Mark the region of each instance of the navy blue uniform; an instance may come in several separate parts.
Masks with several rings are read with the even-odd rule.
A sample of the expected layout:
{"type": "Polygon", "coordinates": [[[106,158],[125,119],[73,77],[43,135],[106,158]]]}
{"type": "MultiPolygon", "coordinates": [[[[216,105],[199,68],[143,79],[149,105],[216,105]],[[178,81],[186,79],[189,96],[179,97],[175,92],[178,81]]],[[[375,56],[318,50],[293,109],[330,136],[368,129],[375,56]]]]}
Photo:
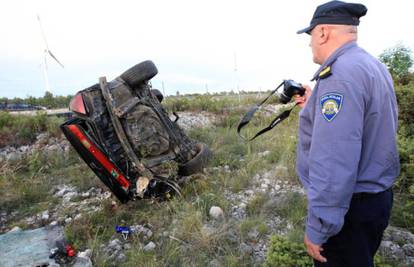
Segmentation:
{"type": "MultiPolygon", "coordinates": [[[[329,244],[328,239],[337,235],[344,228],[344,223],[354,211],[348,211],[357,201],[353,199],[357,196],[385,196],[386,200],[377,199],[378,205],[386,206],[389,212],[377,211],[384,214],[386,220],[385,227],[389,216],[391,192],[389,190],[399,174],[399,158],[396,144],[397,118],[397,104],[391,76],[385,66],[358,46],[355,42],[349,42],[338,49],[327,59],[315,75],[317,82],[307,103],[300,113],[299,139],[297,153],[297,172],[307,192],[308,202],[308,214],[305,233],[314,244],[329,244]]],[[[378,232],[382,235],[383,229],[378,232]]]]}

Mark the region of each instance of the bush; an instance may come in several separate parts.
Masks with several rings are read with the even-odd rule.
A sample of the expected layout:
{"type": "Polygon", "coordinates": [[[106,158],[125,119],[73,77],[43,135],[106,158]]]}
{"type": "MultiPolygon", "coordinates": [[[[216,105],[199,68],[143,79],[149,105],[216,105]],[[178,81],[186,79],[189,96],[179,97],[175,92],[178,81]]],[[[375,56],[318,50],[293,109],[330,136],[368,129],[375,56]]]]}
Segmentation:
{"type": "Polygon", "coordinates": [[[404,228],[414,233],[414,199],[413,195],[406,195],[396,194],[394,199],[394,203],[391,218],[392,225],[404,228]]]}
{"type": "Polygon", "coordinates": [[[48,132],[52,136],[59,136],[61,133],[59,127],[59,125],[63,122],[63,118],[52,117],[48,117],[45,113],[39,112],[36,116],[18,115],[12,115],[6,112],[0,112],[0,148],[8,145],[15,146],[26,145],[31,143],[35,141],[37,135],[41,132],[48,132]]]}
{"type": "MultiPolygon", "coordinates": [[[[228,96],[222,95],[204,95],[178,96],[171,96],[167,97],[163,103],[167,110],[171,112],[176,111],[178,112],[183,111],[188,111],[197,112],[204,111],[223,114],[222,113],[241,107],[247,108],[254,103],[260,102],[264,97],[267,93],[262,96],[255,93],[244,93],[246,94],[228,96]]],[[[268,104],[275,103],[276,99],[277,98],[273,97],[267,102],[268,104]]]]}
{"type": "Polygon", "coordinates": [[[396,186],[397,192],[406,194],[409,193],[410,187],[414,187],[414,109],[411,107],[414,102],[414,80],[409,85],[397,87],[396,92],[399,110],[399,123],[398,140],[401,168],[401,173],[396,186]]]}
{"type": "Polygon", "coordinates": [[[414,103],[414,81],[411,81],[408,85],[395,87],[399,110],[399,120],[398,143],[400,158],[401,172],[395,185],[395,202],[391,219],[392,224],[396,226],[402,227],[414,232],[414,199],[413,195],[414,191],[414,110],[412,107],[412,103],[414,103]]]}
{"type": "MultiPolygon", "coordinates": [[[[414,79],[411,83],[405,86],[397,86],[395,89],[398,104],[399,112],[399,120],[401,125],[412,126],[414,123],[414,110],[412,106],[414,102],[414,79]]],[[[410,134],[412,137],[414,134],[414,129],[410,128],[411,132],[405,132],[406,134],[410,134]]]]}
{"type": "Polygon", "coordinates": [[[313,262],[307,254],[305,247],[301,244],[290,241],[283,237],[275,235],[271,237],[270,245],[264,265],[264,266],[269,267],[309,267],[313,267],[313,262]]]}

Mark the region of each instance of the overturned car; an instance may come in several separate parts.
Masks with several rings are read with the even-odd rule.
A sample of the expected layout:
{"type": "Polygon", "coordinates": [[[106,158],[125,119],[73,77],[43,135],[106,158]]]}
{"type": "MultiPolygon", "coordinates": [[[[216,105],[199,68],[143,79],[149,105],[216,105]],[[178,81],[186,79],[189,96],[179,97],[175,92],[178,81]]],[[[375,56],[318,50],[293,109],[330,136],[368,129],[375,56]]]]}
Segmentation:
{"type": "Polygon", "coordinates": [[[206,145],[189,138],[177,124],[178,116],[173,122],[161,104],[163,96],[159,90],[152,88],[149,82],[158,72],[152,61],[144,61],[129,69],[112,81],[108,82],[105,77],[100,78],[98,83],[77,93],[70,102],[70,109],[74,114],[74,118],[67,121],[61,125],[61,130],[81,157],[101,180],[122,203],[137,199],[168,196],[170,193],[179,192],[183,177],[193,174],[202,170],[208,163],[211,153],[206,145]]]}

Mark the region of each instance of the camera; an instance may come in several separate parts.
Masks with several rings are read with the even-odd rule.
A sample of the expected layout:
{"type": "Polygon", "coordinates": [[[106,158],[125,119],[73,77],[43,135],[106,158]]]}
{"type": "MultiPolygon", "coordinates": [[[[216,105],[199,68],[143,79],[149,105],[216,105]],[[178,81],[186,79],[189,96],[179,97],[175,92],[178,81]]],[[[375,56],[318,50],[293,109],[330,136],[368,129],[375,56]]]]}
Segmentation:
{"type": "Polygon", "coordinates": [[[286,104],[290,101],[293,96],[297,94],[301,96],[303,96],[305,92],[305,90],[300,83],[298,83],[292,80],[284,80],[283,85],[283,91],[279,94],[280,102],[284,104],[286,104]]]}

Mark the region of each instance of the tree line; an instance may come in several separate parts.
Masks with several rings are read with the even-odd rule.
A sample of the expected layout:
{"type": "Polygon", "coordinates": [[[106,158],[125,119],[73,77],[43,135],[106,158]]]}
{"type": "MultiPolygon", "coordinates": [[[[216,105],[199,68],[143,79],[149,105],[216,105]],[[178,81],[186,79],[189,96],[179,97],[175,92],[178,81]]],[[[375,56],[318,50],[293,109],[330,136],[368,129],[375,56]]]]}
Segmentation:
{"type": "Polygon", "coordinates": [[[60,108],[65,108],[69,106],[69,103],[73,96],[72,95],[64,96],[55,96],[50,92],[46,92],[44,96],[42,97],[37,97],[29,96],[26,98],[20,98],[16,97],[11,99],[3,97],[4,98],[0,98],[0,104],[4,105],[11,104],[25,104],[33,106],[39,106],[44,107],[49,109],[60,108]]]}

